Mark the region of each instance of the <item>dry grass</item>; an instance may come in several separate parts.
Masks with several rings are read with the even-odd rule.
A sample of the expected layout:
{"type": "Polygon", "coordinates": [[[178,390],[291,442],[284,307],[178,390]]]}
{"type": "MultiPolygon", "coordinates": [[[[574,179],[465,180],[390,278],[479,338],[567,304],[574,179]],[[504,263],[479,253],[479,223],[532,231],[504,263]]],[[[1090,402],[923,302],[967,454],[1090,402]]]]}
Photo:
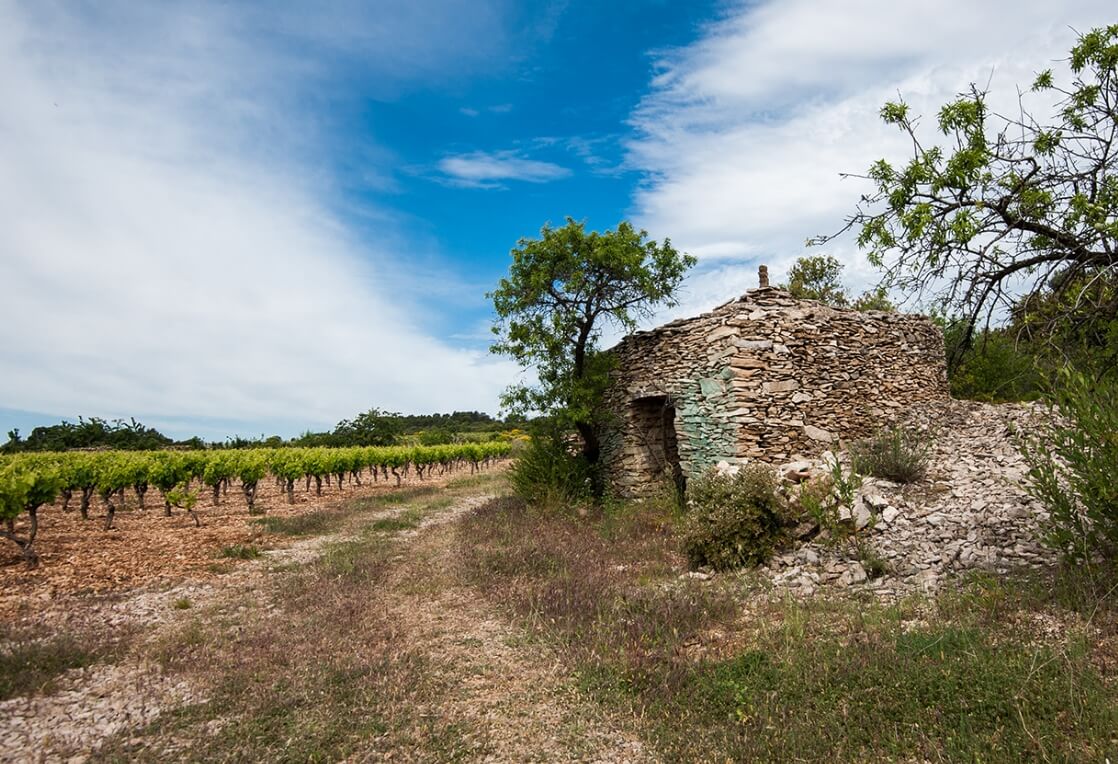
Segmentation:
{"type": "Polygon", "coordinates": [[[662,505],[628,506],[582,518],[528,506],[516,499],[493,503],[462,521],[460,532],[460,546],[470,580],[489,597],[514,612],[527,627],[563,644],[585,668],[611,667],[629,686],[675,681],[679,668],[686,663],[686,648],[717,623],[733,622],[737,608],[733,596],[692,581],[674,581],[674,575],[686,568],[673,532],[672,510],[662,505]]]}
{"type": "Polygon", "coordinates": [[[667,761],[820,761],[915,760],[938,761],[1099,761],[1118,752],[1118,696],[1113,665],[1115,594],[1063,574],[1056,581],[979,579],[935,599],[916,598],[892,606],[846,597],[798,602],[743,594],[735,576],[704,583],[680,583],[670,514],[657,507],[630,508],[627,513],[579,516],[506,502],[478,512],[461,525],[460,544],[474,586],[547,641],[560,647],[590,694],[642,720],[644,739],[667,761]],[[752,611],[738,610],[748,598],[752,611]]]}
{"type": "Polygon", "coordinates": [[[344,522],[331,524],[331,529],[344,531],[346,540],[327,544],[319,558],[269,579],[265,588],[243,598],[190,609],[193,616],[179,629],[145,648],[148,656],[159,661],[164,670],[188,676],[194,683],[211,688],[208,703],[175,711],[141,732],[122,736],[101,752],[107,758],[153,761],[186,757],[192,760],[333,761],[352,755],[375,759],[400,751],[422,751],[429,760],[452,761],[479,747],[476,741],[467,741],[457,721],[429,712],[447,688],[431,661],[386,606],[388,576],[401,557],[396,532],[414,529],[461,497],[502,483],[499,473],[454,479],[442,488],[421,486],[351,501],[331,513],[344,522]],[[365,516],[376,509],[399,510],[391,518],[365,516]]]}
{"type": "Polygon", "coordinates": [[[332,545],[318,561],[277,581],[275,590],[261,595],[276,611],[262,613],[261,602],[233,602],[216,611],[202,612],[156,650],[166,670],[188,674],[213,688],[210,703],[184,709],[146,730],[138,746],[122,740],[104,754],[130,759],[159,760],[188,753],[192,760],[317,761],[339,760],[358,751],[375,757],[397,749],[427,750],[442,761],[456,758],[458,730],[423,716],[422,708],[441,688],[431,681],[425,656],[414,650],[374,593],[383,585],[391,545],[378,533],[365,533],[359,539],[332,545]]]}
{"type": "Polygon", "coordinates": [[[68,670],[85,667],[105,658],[111,652],[106,646],[65,634],[42,638],[19,638],[12,634],[4,634],[0,640],[5,645],[0,651],[0,701],[15,697],[49,691],[52,682],[68,670]]]}

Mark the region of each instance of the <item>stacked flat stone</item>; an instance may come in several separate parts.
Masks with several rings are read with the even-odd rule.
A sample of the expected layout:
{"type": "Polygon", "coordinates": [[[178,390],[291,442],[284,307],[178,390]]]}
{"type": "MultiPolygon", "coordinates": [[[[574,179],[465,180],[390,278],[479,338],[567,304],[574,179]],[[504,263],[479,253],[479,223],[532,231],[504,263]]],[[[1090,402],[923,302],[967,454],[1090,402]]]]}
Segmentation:
{"type": "Polygon", "coordinates": [[[610,351],[616,361],[604,400],[611,424],[603,439],[603,456],[614,492],[625,497],[647,493],[676,457],[683,476],[695,476],[723,461],[740,464],[753,459],[777,464],[797,455],[817,454],[844,439],[860,437],[900,419],[912,405],[948,399],[943,334],[927,317],[887,312],[838,309],[811,300],[800,300],[777,288],[760,288],[698,317],[672,322],[653,330],[630,335],[610,351]],[[671,428],[652,412],[658,404],[669,414],[671,428]]]}

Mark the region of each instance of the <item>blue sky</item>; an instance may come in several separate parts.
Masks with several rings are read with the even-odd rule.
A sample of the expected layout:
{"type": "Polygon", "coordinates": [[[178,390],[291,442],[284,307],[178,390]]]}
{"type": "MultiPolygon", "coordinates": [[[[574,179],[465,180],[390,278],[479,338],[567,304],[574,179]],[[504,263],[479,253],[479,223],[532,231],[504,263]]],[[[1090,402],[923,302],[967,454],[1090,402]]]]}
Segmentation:
{"type": "MultiPolygon", "coordinates": [[[[629,215],[634,192],[643,175],[625,163],[624,141],[631,131],[626,122],[647,90],[656,51],[688,44],[719,10],[714,2],[681,3],[628,1],[615,3],[575,2],[525,3],[509,9],[495,35],[501,39],[467,77],[452,72],[403,91],[370,92],[364,72],[346,73],[332,119],[332,144],[338,173],[348,185],[346,203],[390,209],[401,218],[410,238],[431,266],[456,269],[455,283],[469,283],[472,289],[444,296],[457,302],[454,311],[430,310],[431,329],[457,341],[487,340],[490,311],[483,294],[506,272],[509,250],[520,237],[534,235],[545,221],[561,224],[569,214],[596,228],[612,227],[629,215]],[[392,155],[393,170],[371,185],[348,160],[369,142],[392,155]]],[[[365,230],[375,238],[376,224],[365,230]]]]}
{"type": "MultiPolygon", "coordinates": [[[[975,80],[1006,94],[1066,53],[1077,30],[1116,20],[1105,2],[1015,2],[912,4],[882,0],[718,2],[479,2],[469,0],[297,3],[0,1],[0,209],[0,275],[8,311],[0,333],[0,428],[30,427],[80,415],[135,417],[175,435],[285,434],[323,427],[372,406],[403,411],[497,410],[497,394],[521,372],[486,352],[489,308],[484,295],[504,272],[515,241],[569,215],[602,229],[626,218],[700,258],[675,309],[657,314],[656,322],[705,310],[754,286],[757,263],[767,262],[777,279],[802,251],[804,238],[839,226],[861,190],[838,176],[905,148],[875,117],[881,103],[899,92],[924,114],[975,80]]],[[[832,246],[854,288],[871,284],[875,275],[850,242],[832,246]]]]}

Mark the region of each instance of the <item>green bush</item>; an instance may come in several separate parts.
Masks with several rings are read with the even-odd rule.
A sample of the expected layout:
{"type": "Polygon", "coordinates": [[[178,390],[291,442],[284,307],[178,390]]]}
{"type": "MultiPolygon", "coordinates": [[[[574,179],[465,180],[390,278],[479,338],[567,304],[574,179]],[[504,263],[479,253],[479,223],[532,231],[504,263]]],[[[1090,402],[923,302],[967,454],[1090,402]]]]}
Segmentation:
{"type": "Polygon", "coordinates": [[[768,467],[763,465],[748,465],[732,476],[724,475],[712,471],[691,482],[687,491],[688,512],[683,531],[684,550],[692,566],[708,566],[717,570],[724,570],[742,566],[763,564],[768,559],[783,536],[785,523],[785,507],[777,492],[776,474],[768,467]]]}
{"type": "Polygon", "coordinates": [[[531,503],[554,501],[565,503],[586,500],[592,496],[593,468],[574,448],[559,430],[547,430],[534,435],[521,452],[510,472],[510,481],[515,492],[522,498],[531,503]]]}
{"type": "Polygon", "coordinates": [[[900,483],[916,482],[925,476],[930,458],[930,449],[926,436],[904,428],[896,427],[882,430],[869,438],[853,443],[850,449],[853,472],[860,474],[866,474],[900,483]]]}
{"type": "Polygon", "coordinates": [[[1030,493],[1045,505],[1049,512],[1047,540],[1071,561],[1085,561],[1097,555],[1113,558],[1118,556],[1118,392],[1118,383],[1112,380],[1099,381],[1065,368],[1048,397],[1052,414],[1052,427],[1048,431],[1024,435],[1021,441],[1022,451],[1029,466],[1028,481],[1030,493]]]}
{"type": "MultiPolygon", "coordinates": [[[[1027,343],[1019,343],[1008,330],[988,330],[977,335],[973,340],[974,344],[963,353],[957,365],[951,369],[949,383],[952,396],[956,398],[995,402],[1035,400],[1041,396],[1043,380],[1038,350],[1027,343]]],[[[962,339],[962,327],[957,326],[947,329],[946,343],[950,349],[962,339]]]]}

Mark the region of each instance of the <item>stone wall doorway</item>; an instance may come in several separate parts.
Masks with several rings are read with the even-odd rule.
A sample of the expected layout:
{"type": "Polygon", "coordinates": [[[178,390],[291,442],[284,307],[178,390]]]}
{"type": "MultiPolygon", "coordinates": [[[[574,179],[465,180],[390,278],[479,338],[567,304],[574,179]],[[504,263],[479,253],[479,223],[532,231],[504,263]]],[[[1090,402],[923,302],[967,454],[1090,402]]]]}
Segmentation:
{"type": "Polygon", "coordinates": [[[676,410],[669,396],[648,396],[631,401],[630,410],[637,441],[636,445],[645,473],[645,479],[649,482],[668,478],[673,484],[681,498],[686,488],[686,478],[681,467],[675,423],[676,410]]]}

